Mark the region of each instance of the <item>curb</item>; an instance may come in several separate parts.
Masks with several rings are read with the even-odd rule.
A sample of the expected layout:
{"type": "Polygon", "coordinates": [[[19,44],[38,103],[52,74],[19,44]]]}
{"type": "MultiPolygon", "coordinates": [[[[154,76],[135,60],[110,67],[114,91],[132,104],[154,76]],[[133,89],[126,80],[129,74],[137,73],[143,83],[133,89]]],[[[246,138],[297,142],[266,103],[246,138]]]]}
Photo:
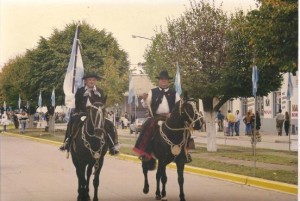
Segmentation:
{"type": "MultiPolygon", "coordinates": [[[[282,183],[284,182],[279,182],[263,179],[247,176],[236,174],[213,170],[201,168],[185,165],[185,172],[214,178],[232,182],[244,185],[252,186],[264,189],[276,191],[290,194],[297,195],[298,191],[298,187],[297,185],[282,183]]],[[[5,132],[7,133],[1,133],[2,135],[6,135],[10,136],[19,137],[26,139],[30,139],[30,140],[44,143],[57,145],[61,145],[62,143],[54,141],[43,139],[39,139],[34,137],[26,136],[20,134],[16,134],[5,132]]],[[[137,156],[134,156],[120,153],[118,156],[113,156],[107,155],[110,157],[115,157],[122,160],[127,160],[135,162],[140,163],[140,161],[137,156]]],[[[169,168],[176,169],[176,163],[172,163],[168,165],[169,168]]]]}

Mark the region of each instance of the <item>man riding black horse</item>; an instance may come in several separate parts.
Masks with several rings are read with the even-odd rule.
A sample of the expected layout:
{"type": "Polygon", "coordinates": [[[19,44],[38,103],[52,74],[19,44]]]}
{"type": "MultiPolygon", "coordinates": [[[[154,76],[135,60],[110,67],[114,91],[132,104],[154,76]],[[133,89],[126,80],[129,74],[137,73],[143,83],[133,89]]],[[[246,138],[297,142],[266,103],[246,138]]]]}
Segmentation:
{"type": "MultiPolygon", "coordinates": [[[[81,116],[86,116],[89,107],[96,102],[100,102],[105,104],[106,98],[104,94],[103,90],[96,86],[97,80],[101,80],[101,77],[94,73],[88,73],[83,77],[85,84],[85,86],[78,89],[75,95],[75,109],[74,113],[71,117],[67,127],[67,130],[65,135],[64,144],[60,148],[61,152],[66,150],[69,152],[70,145],[72,141],[72,137],[71,128],[76,119],[83,117],[81,116]]],[[[104,127],[109,136],[109,153],[112,155],[118,154],[119,152],[117,144],[118,144],[118,138],[116,130],[112,122],[107,122],[104,127]]]]}
{"type": "MultiPolygon", "coordinates": [[[[173,78],[169,76],[168,71],[161,71],[158,77],[157,76],[158,82],[159,87],[154,88],[149,91],[148,94],[143,94],[143,98],[142,103],[143,107],[148,108],[150,114],[152,118],[149,119],[145,122],[135,146],[133,150],[140,155],[140,160],[148,160],[152,158],[151,153],[152,152],[151,147],[152,130],[155,124],[160,120],[165,121],[169,116],[174,107],[176,102],[180,100],[179,94],[174,90],[169,88],[169,81],[173,78]]],[[[190,154],[186,151],[186,162],[188,163],[192,161],[190,154]]]]}

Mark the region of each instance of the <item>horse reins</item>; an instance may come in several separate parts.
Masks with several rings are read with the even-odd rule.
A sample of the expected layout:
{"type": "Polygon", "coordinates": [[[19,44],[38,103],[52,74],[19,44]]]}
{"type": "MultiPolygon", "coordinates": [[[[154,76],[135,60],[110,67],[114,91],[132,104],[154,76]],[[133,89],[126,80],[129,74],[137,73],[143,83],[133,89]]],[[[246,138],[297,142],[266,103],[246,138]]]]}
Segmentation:
{"type": "MultiPolygon", "coordinates": [[[[169,130],[177,131],[179,130],[183,130],[183,137],[182,141],[178,144],[175,144],[171,141],[169,139],[162,129],[162,124],[160,127],[160,134],[167,144],[171,146],[171,153],[175,156],[176,156],[181,153],[180,152],[182,147],[186,142],[187,136],[187,130],[191,130],[191,127],[194,123],[204,117],[198,112],[198,111],[194,102],[189,101],[188,103],[191,104],[194,111],[194,117],[191,117],[186,110],[185,108],[184,110],[185,114],[186,114],[191,122],[189,126],[187,122],[184,123],[188,126],[185,126],[184,128],[170,128],[165,121],[164,124],[169,130]],[[196,115],[200,116],[197,118],[195,118],[196,115]]],[[[181,115],[181,110],[182,102],[180,99],[180,113],[181,115]]]]}
{"type": "MultiPolygon", "coordinates": [[[[104,129],[104,121],[102,109],[103,108],[99,107],[98,108],[92,105],[92,108],[97,110],[97,114],[96,115],[95,120],[94,122],[92,118],[91,121],[94,128],[98,129],[103,131],[104,135],[103,135],[99,137],[95,135],[92,135],[88,132],[86,124],[82,127],[82,134],[81,136],[84,143],[84,145],[91,153],[95,160],[96,161],[94,165],[95,168],[94,175],[97,170],[98,170],[99,166],[99,158],[101,157],[102,149],[105,143],[105,132],[106,133],[104,129]],[[90,143],[86,140],[86,135],[87,135],[90,137],[98,138],[100,142],[100,146],[98,150],[96,151],[94,151],[91,147],[90,143]],[[97,121],[96,123],[97,118],[99,118],[98,124],[96,125],[97,121]]],[[[92,116],[91,114],[91,110],[90,112],[90,116],[92,116]]]]}

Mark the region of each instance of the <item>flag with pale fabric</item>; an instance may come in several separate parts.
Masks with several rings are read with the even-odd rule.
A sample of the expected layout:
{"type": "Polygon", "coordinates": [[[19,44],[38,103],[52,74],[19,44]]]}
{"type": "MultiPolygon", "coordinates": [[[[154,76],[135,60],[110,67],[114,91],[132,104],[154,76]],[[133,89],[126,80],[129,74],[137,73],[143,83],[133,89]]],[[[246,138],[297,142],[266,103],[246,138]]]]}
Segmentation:
{"type": "Polygon", "coordinates": [[[19,111],[21,107],[21,99],[19,94],[18,105],[19,111]]]}
{"type": "Polygon", "coordinates": [[[135,95],[134,91],[134,87],[131,72],[129,75],[129,85],[128,100],[128,104],[131,104],[133,100],[133,96],[135,95]]]}
{"type": "Polygon", "coordinates": [[[41,90],[39,95],[38,102],[38,106],[41,107],[42,107],[42,99],[41,90]]]}
{"type": "Polygon", "coordinates": [[[257,89],[258,75],[258,71],[257,66],[253,66],[252,71],[252,93],[255,98],[257,91],[257,89]]]}
{"type": "Polygon", "coordinates": [[[181,84],[180,71],[180,70],[178,62],[177,63],[177,68],[175,78],[175,87],[176,91],[180,96],[182,92],[181,84]]]}
{"type": "Polygon", "coordinates": [[[291,73],[288,73],[288,82],[287,95],[287,99],[290,100],[290,99],[293,95],[293,86],[292,77],[291,73]]]}
{"type": "Polygon", "coordinates": [[[5,100],[3,105],[4,113],[6,112],[6,102],[5,100]]]}
{"type": "Polygon", "coordinates": [[[139,106],[138,97],[136,93],[135,94],[135,106],[138,107],[139,106]]]}
{"type": "Polygon", "coordinates": [[[70,58],[68,66],[63,85],[63,88],[65,96],[65,103],[66,107],[70,109],[75,108],[75,96],[77,89],[83,86],[83,82],[82,78],[84,74],[84,70],[83,63],[79,46],[78,44],[79,40],[78,38],[79,34],[79,24],[76,29],[70,58]]]}
{"type": "Polygon", "coordinates": [[[51,104],[54,108],[55,106],[55,90],[53,89],[51,97],[51,104]]]}

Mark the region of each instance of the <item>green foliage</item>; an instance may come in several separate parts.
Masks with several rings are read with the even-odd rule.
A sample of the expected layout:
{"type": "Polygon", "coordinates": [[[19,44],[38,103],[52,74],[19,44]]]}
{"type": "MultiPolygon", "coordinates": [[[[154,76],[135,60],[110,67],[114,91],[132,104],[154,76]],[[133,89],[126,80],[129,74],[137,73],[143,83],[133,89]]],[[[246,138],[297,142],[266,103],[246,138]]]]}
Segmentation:
{"type": "Polygon", "coordinates": [[[171,75],[175,75],[176,69],[176,62],[178,62],[181,68],[181,76],[182,88],[195,98],[199,98],[203,100],[204,110],[209,112],[216,111],[228,100],[232,98],[252,96],[252,66],[257,65],[259,72],[258,91],[257,96],[264,96],[280,87],[282,79],[282,72],[286,72],[287,66],[294,68],[297,62],[296,51],[297,43],[295,27],[294,5],[287,9],[293,17],[293,22],[289,22],[287,17],[276,19],[277,25],[273,21],[275,16],[287,15],[279,9],[271,12],[273,17],[262,24],[260,23],[266,18],[256,17],[261,15],[265,12],[265,8],[253,11],[249,14],[245,15],[242,11],[238,11],[230,17],[219,8],[212,6],[204,0],[199,1],[190,1],[190,8],[187,9],[182,16],[177,19],[167,19],[167,30],[158,30],[151,46],[147,49],[144,56],[146,60],[145,68],[153,82],[155,77],[162,69],[168,70],[171,75]],[[275,30],[280,32],[279,36],[284,32],[284,38],[281,36],[271,37],[275,30]],[[270,28],[265,31],[263,28],[267,22],[270,28]],[[288,51],[282,51],[281,44],[288,51]],[[277,38],[281,38],[281,43],[278,42],[277,38]]]}
{"type": "MultiPolygon", "coordinates": [[[[53,34],[47,39],[41,36],[36,48],[26,51],[25,55],[19,56],[12,60],[4,66],[3,71],[0,75],[1,84],[0,91],[1,96],[16,108],[19,94],[22,100],[30,100],[33,105],[37,104],[40,89],[42,94],[43,105],[50,105],[52,89],[55,89],[56,97],[56,104],[60,105],[64,104],[63,83],[70,56],[72,45],[77,24],[72,22],[71,24],[66,25],[65,29],[61,31],[54,29],[53,34]]],[[[120,49],[118,43],[111,33],[108,33],[104,30],[99,31],[84,22],[80,24],[80,31],[79,38],[81,46],[81,50],[85,71],[93,71],[101,75],[105,75],[106,79],[99,84],[104,90],[106,95],[108,95],[108,106],[116,103],[121,100],[126,89],[126,85],[128,81],[128,69],[129,63],[127,59],[127,53],[120,49]],[[117,80],[118,86],[110,84],[117,80]]]]}

